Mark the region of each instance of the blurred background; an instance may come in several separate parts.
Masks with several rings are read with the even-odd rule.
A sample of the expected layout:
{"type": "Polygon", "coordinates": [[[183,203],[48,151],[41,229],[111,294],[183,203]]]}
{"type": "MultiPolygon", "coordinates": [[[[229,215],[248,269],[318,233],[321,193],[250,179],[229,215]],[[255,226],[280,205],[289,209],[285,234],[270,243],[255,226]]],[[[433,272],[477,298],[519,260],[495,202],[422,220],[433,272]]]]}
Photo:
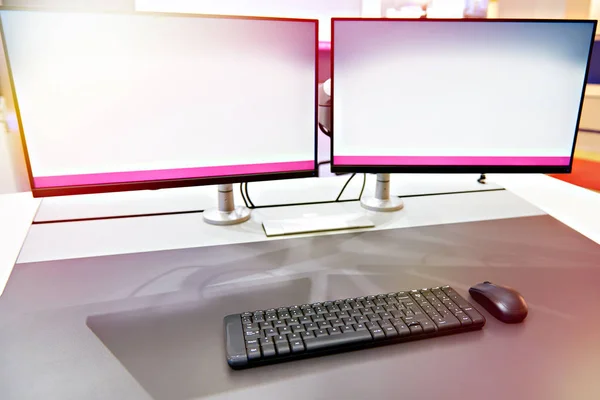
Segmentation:
{"type": "MultiPolygon", "coordinates": [[[[143,11],[264,16],[279,17],[316,18],[320,20],[320,62],[319,79],[321,83],[329,78],[331,28],[329,20],[333,17],[435,18],[543,18],[600,19],[600,0],[3,0],[0,4],[4,6],[31,8],[90,10],[113,11],[143,11]]],[[[597,34],[585,98],[576,150],[573,174],[554,177],[600,192],[600,35],[597,34]]],[[[4,54],[0,54],[0,155],[0,194],[30,190],[23,157],[4,54]]],[[[320,158],[327,159],[329,152],[329,138],[323,135],[319,139],[320,158]]],[[[490,73],[489,79],[495,79],[490,73]]]]}

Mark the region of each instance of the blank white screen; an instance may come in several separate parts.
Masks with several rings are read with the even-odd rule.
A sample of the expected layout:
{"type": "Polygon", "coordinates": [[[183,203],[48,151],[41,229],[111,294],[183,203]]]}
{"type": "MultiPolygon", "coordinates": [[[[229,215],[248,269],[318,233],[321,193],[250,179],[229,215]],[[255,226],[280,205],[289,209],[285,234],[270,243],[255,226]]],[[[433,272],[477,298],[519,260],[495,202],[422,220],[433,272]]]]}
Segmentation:
{"type": "Polygon", "coordinates": [[[1,11],[2,24],[33,175],[39,177],[188,168],[307,161],[314,160],[315,140],[315,59],[316,27],[314,21],[285,21],[179,16],[96,14],[60,12],[1,11]]]}
{"type": "Polygon", "coordinates": [[[456,162],[470,164],[468,157],[473,157],[473,165],[517,165],[522,162],[528,165],[542,165],[535,160],[567,166],[572,151],[584,84],[587,61],[594,29],[593,23],[556,22],[550,23],[535,22],[401,21],[382,20],[378,21],[336,21],[334,28],[334,155],[336,164],[387,164],[397,156],[399,162],[426,164],[452,165],[456,162]]]}

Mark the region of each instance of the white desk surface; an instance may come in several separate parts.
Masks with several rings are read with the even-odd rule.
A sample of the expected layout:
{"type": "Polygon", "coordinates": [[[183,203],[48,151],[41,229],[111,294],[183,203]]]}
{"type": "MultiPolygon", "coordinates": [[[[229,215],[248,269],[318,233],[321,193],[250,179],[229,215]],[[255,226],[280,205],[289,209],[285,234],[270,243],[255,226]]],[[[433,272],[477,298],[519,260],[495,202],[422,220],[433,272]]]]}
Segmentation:
{"type": "MultiPolygon", "coordinates": [[[[490,219],[524,215],[539,212],[536,207],[560,220],[600,244],[600,195],[549,177],[536,175],[488,175],[488,181],[495,182],[535,206],[528,210],[514,205],[510,208],[510,196],[502,192],[464,194],[405,198],[406,208],[398,213],[379,215],[362,210],[357,202],[269,208],[254,210],[251,223],[228,227],[216,227],[205,224],[200,213],[152,216],[106,220],[33,225],[19,257],[19,263],[172,249],[254,241],[267,240],[259,223],[264,219],[274,219],[337,214],[352,212],[364,213],[375,218],[379,229],[490,219]]],[[[106,206],[104,214],[125,204],[129,211],[139,209],[146,213],[182,210],[199,210],[216,205],[216,187],[176,190],[168,196],[157,192],[137,192],[124,195],[116,205],[107,196],[97,202],[106,206]]],[[[312,201],[325,201],[334,199],[347,177],[254,183],[249,186],[255,204],[281,204],[312,201]]],[[[419,181],[410,175],[396,176],[392,178],[392,194],[403,195],[426,193],[476,190],[481,188],[473,175],[430,175],[419,181]]],[[[363,178],[358,175],[346,190],[346,199],[357,198],[363,178]]],[[[369,176],[365,193],[369,193],[374,187],[374,176],[369,176]]],[[[61,199],[54,199],[54,212],[61,199]]],[[[486,188],[499,188],[491,182],[486,188]]],[[[85,205],[79,205],[80,211],[84,214],[85,205]]],[[[71,203],[70,210],[77,208],[71,203]]]]}
{"type": "Polygon", "coordinates": [[[10,276],[13,266],[17,260],[20,251],[38,207],[39,205],[39,200],[32,197],[31,193],[27,193],[6,194],[0,195],[0,295],[2,294],[6,283],[10,276]]]}
{"type": "MultiPolygon", "coordinates": [[[[254,210],[252,220],[245,224],[228,227],[210,226],[203,222],[201,213],[176,214],[87,221],[30,225],[39,203],[28,193],[4,196],[0,201],[0,236],[3,240],[0,262],[0,288],[4,288],[18,254],[21,263],[177,249],[214,245],[282,239],[267,239],[261,227],[261,220],[352,213],[362,213],[373,219],[377,230],[537,215],[547,213],[596,242],[600,244],[600,194],[539,174],[520,175],[489,175],[487,189],[503,187],[508,191],[477,192],[405,198],[405,209],[394,214],[378,214],[364,211],[357,202],[336,203],[265,208],[254,210]]],[[[84,217],[96,215],[109,215],[114,212],[139,214],[187,210],[201,210],[216,204],[216,187],[205,187],[166,191],[121,193],[114,195],[45,199],[36,220],[84,217]]],[[[255,205],[331,200],[335,198],[348,176],[254,183],[249,186],[255,205]]],[[[476,182],[477,175],[393,175],[392,195],[411,195],[422,193],[473,191],[483,187],[476,182]]],[[[346,191],[345,199],[357,198],[363,177],[358,175],[346,191]]],[[[369,176],[365,193],[370,193],[374,187],[374,176],[369,176]]],[[[237,202],[242,203],[236,190],[237,202]]]]}

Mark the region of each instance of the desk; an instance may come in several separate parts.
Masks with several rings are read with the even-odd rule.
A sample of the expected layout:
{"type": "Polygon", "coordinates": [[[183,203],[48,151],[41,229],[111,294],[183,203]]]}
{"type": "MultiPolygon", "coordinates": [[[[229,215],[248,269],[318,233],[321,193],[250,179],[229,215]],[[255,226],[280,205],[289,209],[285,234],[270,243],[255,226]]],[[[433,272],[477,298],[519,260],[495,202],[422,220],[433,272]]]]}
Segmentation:
{"type": "MultiPolygon", "coordinates": [[[[600,220],[600,195],[542,176],[497,176],[489,177],[511,190],[408,198],[404,212],[380,217],[377,230],[266,241],[251,224],[221,229],[201,223],[201,213],[33,226],[0,303],[0,399],[11,399],[268,399],[282,396],[293,399],[369,398],[446,399],[600,399],[598,330],[600,326],[592,317],[600,301],[597,284],[600,280],[600,220]],[[522,292],[530,304],[530,315],[523,325],[504,325],[483,311],[488,321],[482,331],[235,372],[228,369],[224,360],[222,321],[224,314],[260,308],[449,283],[467,298],[468,286],[487,279],[513,286],[522,292]],[[551,214],[585,235],[581,236],[545,213],[551,214]]],[[[354,210],[358,203],[347,203],[257,210],[254,218],[272,217],[279,213],[336,212],[354,210]]]]}

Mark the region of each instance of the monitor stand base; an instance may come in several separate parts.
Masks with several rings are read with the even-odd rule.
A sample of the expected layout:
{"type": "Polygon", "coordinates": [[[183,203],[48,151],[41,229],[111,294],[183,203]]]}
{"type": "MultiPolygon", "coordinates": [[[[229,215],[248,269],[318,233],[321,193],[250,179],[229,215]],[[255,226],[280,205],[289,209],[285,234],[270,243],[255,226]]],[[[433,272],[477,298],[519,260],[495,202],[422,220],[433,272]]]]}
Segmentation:
{"type": "Polygon", "coordinates": [[[390,197],[390,174],[377,174],[377,179],[375,195],[374,197],[361,198],[361,206],[369,211],[382,212],[392,212],[400,210],[405,206],[401,198],[394,197],[390,197]]]}
{"type": "Polygon", "coordinates": [[[218,208],[214,209],[205,210],[203,216],[206,223],[213,225],[233,225],[242,223],[248,221],[251,215],[251,212],[248,208],[241,206],[236,207],[234,203],[233,190],[232,184],[218,185],[218,208]]]}

